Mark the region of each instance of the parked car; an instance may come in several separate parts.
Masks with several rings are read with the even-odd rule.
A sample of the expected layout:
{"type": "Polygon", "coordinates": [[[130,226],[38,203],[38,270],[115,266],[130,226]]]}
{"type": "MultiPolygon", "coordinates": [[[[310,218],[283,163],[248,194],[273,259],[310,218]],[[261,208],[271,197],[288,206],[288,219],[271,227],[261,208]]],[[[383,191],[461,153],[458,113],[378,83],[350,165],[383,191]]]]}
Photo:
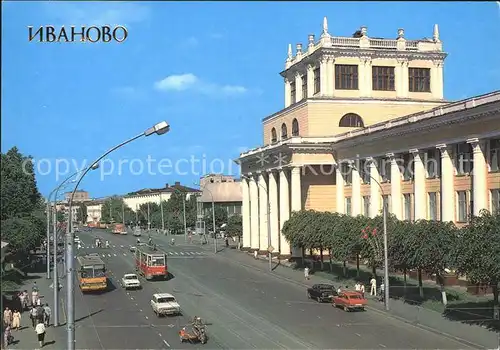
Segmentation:
{"type": "Polygon", "coordinates": [[[337,295],[336,287],[330,284],[314,284],[313,286],[307,289],[307,295],[308,299],[314,299],[321,303],[322,302],[327,301],[331,302],[333,298],[333,297],[337,295]]]}
{"type": "Polygon", "coordinates": [[[129,248],[130,252],[135,252],[136,250],[136,246],[132,246],[132,244],[129,248]]]}
{"type": "Polygon", "coordinates": [[[154,293],[150,302],[152,308],[154,312],[158,317],[168,315],[176,315],[181,313],[180,305],[179,305],[174,296],[168,293],[156,293],[155,295],[154,293]]]}
{"type": "Polygon", "coordinates": [[[364,312],[367,301],[359,292],[354,292],[344,291],[333,297],[332,306],[337,307],[341,307],[345,311],[360,310],[364,312]]]}
{"type": "Polygon", "coordinates": [[[126,274],[122,277],[121,284],[123,288],[128,289],[137,289],[141,288],[141,284],[139,279],[137,275],[132,273],[130,274],[126,274]]]}

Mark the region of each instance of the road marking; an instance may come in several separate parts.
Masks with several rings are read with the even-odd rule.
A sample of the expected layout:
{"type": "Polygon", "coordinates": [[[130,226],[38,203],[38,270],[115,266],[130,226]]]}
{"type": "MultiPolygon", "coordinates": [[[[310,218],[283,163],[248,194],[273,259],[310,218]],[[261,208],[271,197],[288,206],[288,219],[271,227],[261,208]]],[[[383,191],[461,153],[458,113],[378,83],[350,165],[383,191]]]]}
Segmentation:
{"type": "Polygon", "coordinates": [[[112,255],[116,257],[117,255],[118,254],[114,254],[112,255]]]}
{"type": "MultiPolygon", "coordinates": [[[[143,310],[141,309],[138,311],[143,312],[143,310]]],[[[137,304],[136,303],[136,305],[137,305],[137,304]]]]}
{"type": "Polygon", "coordinates": [[[126,256],[126,253],[123,253],[123,256],[126,256]]]}
{"type": "Polygon", "coordinates": [[[133,296],[132,298],[131,296],[131,300],[134,300],[133,296]]]}
{"type": "Polygon", "coordinates": [[[165,340],[162,341],[164,342],[166,346],[170,347],[170,344],[165,340]]]}
{"type": "Polygon", "coordinates": [[[148,319],[148,316],[145,316],[146,319],[148,319]]]}
{"type": "Polygon", "coordinates": [[[174,252],[175,255],[179,255],[178,252],[174,252]]]}
{"type": "Polygon", "coordinates": [[[111,254],[108,254],[108,257],[111,257],[111,254]]]}
{"type": "Polygon", "coordinates": [[[158,333],[159,336],[162,337],[161,333],[158,333]]]}
{"type": "Polygon", "coordinates": [[[378,345],[384,348],[385,348],[387,347],[383,344],[380,344],[378,345]]]}
{"type": "Polygon", "coordinates": [[[169,255],[173,255],[173,252],[168,252],[169,255]]]}
{"type": "Polygon", "coordinates": [[[179,253],[182,255],[184,255],[184,253],[182,252],[179,253]]]}
{"type": "Polygon", "coordinates": [[[196,252],[197,255],[202,255],[202,253],[200,252],[196,252]]]}
{"type": "Polygon", "coordinates": [[[122,248],[124,248],[124,246],[122,245],[119,246],[122,248]]]}
{"type": "Polygon", "coordinates": [[[362,336],[358,333],[354,333],[359,337],[360,337],[362,336]]]}

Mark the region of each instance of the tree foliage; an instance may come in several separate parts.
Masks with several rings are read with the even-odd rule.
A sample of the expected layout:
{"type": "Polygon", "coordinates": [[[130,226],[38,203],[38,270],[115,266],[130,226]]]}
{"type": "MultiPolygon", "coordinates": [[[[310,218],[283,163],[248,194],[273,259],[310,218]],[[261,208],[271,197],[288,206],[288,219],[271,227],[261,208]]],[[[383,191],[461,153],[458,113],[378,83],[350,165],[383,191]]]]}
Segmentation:
{"type": "Polygon", "coordinates": [[[241,238],[242,234],[242,216],[240,215],[233,215],[228,218],[226,231],[227,233],[230,237],[234,237],[241,238]]]}
{"type": "Polygon", "coordinates": [[[122,197],[114,196],[107,199],[103,204],[101,210],[101,222],[106,223],[120,223],[124,222],[128,224],[135,221],[135,213],[124,202],[122,197]]]}
{"type": "Polygon", "coordinates": [[[81,223],[86,223],[87,221],[87,208],[85,204],[80,204],[78,207],[76,214],[76,220],[81,223]]]}
{"type": "MultiPolygon", "coordinates": [[[[220,206],[215,205],[214,208],[215,216],[215,220],[216,230],[218,231],[223,224],[227,224],[228,220],[228,214],[226,209],[220,206]]],[[[213,226],[213,219],[212,210],[208,210],[205,216],[204,215],[205,226],[207,231],[214,231],[213,226]]]]}
{"type": "Polygon", "coordinates": [[[1,240],[9,243],[9,249],[17,253],[25,253],[39,245],[45,236],[46,221],[45,208],[36,183],[33,164],[30,157],[25,156],[19,152],[18,148],[14,147],[5,154],[1,154],[1,210],[1,240]]]}

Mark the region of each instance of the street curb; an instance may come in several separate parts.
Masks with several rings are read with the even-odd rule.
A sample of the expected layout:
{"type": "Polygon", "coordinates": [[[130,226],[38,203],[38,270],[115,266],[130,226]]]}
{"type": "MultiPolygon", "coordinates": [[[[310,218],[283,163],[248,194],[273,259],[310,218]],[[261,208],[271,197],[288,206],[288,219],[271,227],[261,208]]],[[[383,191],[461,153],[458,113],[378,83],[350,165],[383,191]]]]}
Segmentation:
{"type": "MultiPolygon", "coordinates": [[[[417,328],[430,332],[434,334],[441,335],[449,339],[468,346],[472,348],[481,349],[488,349],[488,347],[482,346],[473,342],[457,337],[445,332],[438,331],[432,328],[419,323],[416,323],[399,316],[392,314],[386,312],[370,306],[367,306],[369,310],[377,312],[377,313],[394,319],[417,328]]],[[[293,284],[305,287],[311,287],[304,283],[290,279],[290,278],[282,276],[272,273],[273,278],[274,277],[293,284]]],[[[263,272],[263,270],[255,266],[247,265],[246,263],[238,262],[242,265],[248,268],[256,270],[263,272]]],[[[220,254],[216,255],[225,259],[235,261],[229,257],[220,254]]],[[[291,268],[284,265],[279,265],[287,268],[291,268]]]]}

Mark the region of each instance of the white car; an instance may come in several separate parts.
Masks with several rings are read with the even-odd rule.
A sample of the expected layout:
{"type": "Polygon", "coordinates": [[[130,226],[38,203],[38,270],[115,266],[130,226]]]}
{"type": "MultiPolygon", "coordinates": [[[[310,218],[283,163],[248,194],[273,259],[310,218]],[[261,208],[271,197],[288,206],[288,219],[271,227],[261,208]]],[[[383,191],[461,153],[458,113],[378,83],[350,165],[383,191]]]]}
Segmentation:
{"type": "Polygon", "coordinates": [[[126,289],[137,289],[141,288],[141,284],[139,279],[137,275],[135,274],[125,274],[122,278],[121,283],[122,287],[126,289]]]}
{"type": "Polygon", "coordinates": [[[74,239],[74,243],[79,244],[81,244],[81,241],[79,237],[77,236],[75,236],[74,239]]]}
{"type": "Polygon", "coordinates": [[[176,300],[174,296],[168,293],[157,293],[153,295],[151,301],[151,306],[154,312],[158,317],[168,315],[178,315],[182,312],[180,306],[176,300]]]}

